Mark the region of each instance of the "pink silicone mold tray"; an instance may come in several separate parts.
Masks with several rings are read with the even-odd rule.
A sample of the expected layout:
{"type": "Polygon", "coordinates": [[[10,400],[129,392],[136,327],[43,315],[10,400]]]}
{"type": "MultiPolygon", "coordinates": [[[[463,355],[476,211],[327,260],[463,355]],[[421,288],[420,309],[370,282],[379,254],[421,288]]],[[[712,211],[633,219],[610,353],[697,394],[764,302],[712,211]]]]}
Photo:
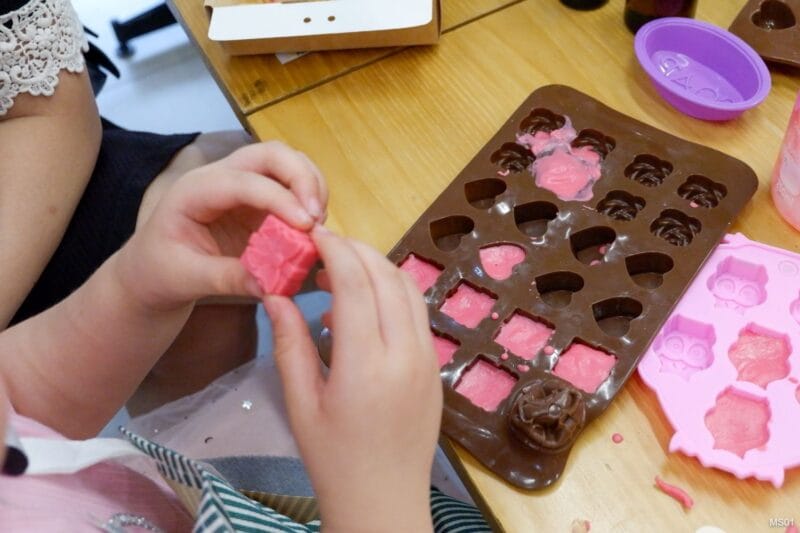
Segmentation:
{"type": "Polygon", "coordinates": [[[703,465],[729,471],[741,479],[749,477],[770,481],[778,488],[783,484],[785,469],[800,465],[800,294],[800,256],[749,240],[739,234],[730,236],[715,251],[652,344],[638,368],[643,380],[657,393],[661,406],[675,431],[668,449],[698,458],[703,465]]]}

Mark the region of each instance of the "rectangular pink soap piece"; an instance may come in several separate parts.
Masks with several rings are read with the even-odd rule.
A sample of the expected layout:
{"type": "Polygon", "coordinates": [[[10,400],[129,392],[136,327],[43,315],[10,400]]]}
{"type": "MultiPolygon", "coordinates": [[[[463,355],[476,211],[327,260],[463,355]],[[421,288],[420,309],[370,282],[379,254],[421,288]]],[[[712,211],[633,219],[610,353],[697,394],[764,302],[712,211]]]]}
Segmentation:
{"type": "Polygon", "coordinates": [[[429,262],[418,258],[415,254],[410,254],[406,260],[400,265],[400,269],[410,274],[419,288],[423,293],[434,284],[443,270],[429,262]]]}
{"type": "Polygon", "coordinates": [[[437,351],[439,368],[441,368],[447,364],[453,359],[453,355],[458,348],[458,344],[446,338],[433,334],[433,343],[436,353],[437,351]]]}
{"type": "Polygon", "coordinates": [[[475,405],[492,413],[504,399],[508,397],[516,383],[516,377],[481,358],[476,363],[465,371],[455,389],[458,393],[467,398],[475,405]]]}
{"type": "Polygon", "coordinates": [[[460,283],[455,293],[448,297],[442,306],[441,311],[452,318],[459,323],[469,328],[473,328],[479,324],[482,320],[488,316],[496,300],[490,296],[482,292],[477,291],[465,283],[460,283]]]}
{"type": "Polygon", "coordinates": [[[576,342],[561,355],[553,371],[554,374],[569,382],[574,386],[583,390],[588,393],[595,393],[599,387],[608,377],[616,362],[616,358],[604,352],[576,342]]]}
{"type": "Polygon", "coordinates": [[[546,325],[522,315],[515,313],[509,321],[503,325],[495,340],[499,344],[516,355],[527,360],[532,360],[542,348],[546,345],[552,334],[553,330],[546,325]]]}
{"type": "Polygon", "coordinates": [[[309,235],[290,226],[273,215],[268,215],[259,229],[250,236],[248,245],[240,259],[245,268],[255,277],[264,293],[287,296],[297,293],[306,277],[318,258],[315,246],[309,235]]]}

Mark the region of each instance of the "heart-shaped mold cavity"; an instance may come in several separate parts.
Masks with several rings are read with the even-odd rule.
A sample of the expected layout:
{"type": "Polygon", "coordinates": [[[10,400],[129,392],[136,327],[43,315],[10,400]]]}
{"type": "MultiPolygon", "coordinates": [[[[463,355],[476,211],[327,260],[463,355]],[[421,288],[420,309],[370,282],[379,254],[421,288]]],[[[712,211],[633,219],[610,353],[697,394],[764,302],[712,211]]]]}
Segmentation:
{"type": "Polygon", "coordinates": [[[480,249],[479,254],[481,265],[484,272],[490,277],[497,280],[503,280],[507,279],[511,276],[513,268],[524,260],[525,256],[524,248],[515,245],[502,243],[488,246],[480,249]]]}
{"type": "Polygon", "coordinates": [[[520,130],[524,133],[533,134],[538,131],[547,132],[551,132],[560,129],[565,125],[566,121],[564,116],[553,112],[544,108],[537,108],[532,111],[530,115],[523,120],[520,126],[520,130]]]}
{"type": "Polygon", "coordinates": [[[597,211],[606,215],[613,219],[621,221],[631,221],[635,219],[638,214],[646,205],[646,201],[642,198],[621,190],[616,190],[608,193],[605,198],[598,203],[597,207],[597,211]]]}
{"type": "Polygon", "coordinates": [[[575,139],[571,142],[571,146],[575,149],[586,147],[590,148],[598,154],[604,160],[608,155],[616,146],[616,141],[612,138],[596,130],[590,129],[586,129],[581,131],[575,139]]]}
{"type": "Polygon", "coordinates": [[[626,268],[633,281],[638,285],[647,289],[652,289],[660,287],[663,282],[663,276],[674,268],[674,263],[672,258],[665,254],[654,252],[647,252],[627,257],[626,260],[626,268]]]}
{"type": "Polygon", "coordinates": [[[715,329],[712,325],[696,321],[677,314],[668,321],[653,344],[653,349],[661,361],[660,372],[675,374],[687,380],[695,373],[709,367],[714,359],[713,347],[716,341],[715,329]]]}
{"type": "Polygon", "coordinates": [[[626,335],[630,328],[630,322],[640,316],[643,310],[642,304],[638,301],[631,298],[621,297],[612,298],[593,304],[592,309],[594,318],[601,330],[611,336],[618,337],[622,337],[626,335]]]}
{"type": "Polygon", "coordinates": [[[445,314],[457,322],[469,328],[474,328],[484,319],[489,316],[492,308],[497,300],[497,296],[483,289],[478,288],[465,281],[460,281],[454,290],[450,291],[440,309],[445,314]]]}
{"type": "Polygon", "coordinates": [[[519,144],[511,142],[506,142],[500,148],[491,155],[490,161],[498,165],[506,171],[513,172],[521,172],[528,168],[533,162],[535,158],[534,154],[527,148],[519,144]]]}
{"type": "Polygon", "coordinates": [[[507,187],[506,183],[502,180],[494,178],[489,178],[476,181],[470,182],[465,185],[465,195],[468,202],[474,207],[480,209],[488,209],[495,205],[497,197],[501,195],[505,192],[507,187]]]}
{"type": "Polygon", "coordinates": [[[546,346],[554,331],[554,327],[540,319],[535,319],[517,309],[508,321],[503,324],[494,340],[510,352],[528,361],[533,360],[540,350],[546,346]]]}
{"type": "Polygon", "coordinates": [[[407,256],[400,265],[400,269],[408,273],[415,282],[422,293],[426,292],[428,288],[434,285],[439,276],[443,272],[444,267],[424,258],[421,258],[412,253],[407,256]]]}
{"type": "Polygon", "coordinates": [[[762,2],[758,9],[752,16],[751,21],[757,26],[767,31],[787,29],[790,28],[796,24],[796,18],[790,7],[783,2],[778,0],[767,0],[762,2]]]}
{"type": "Polygon", "coordinates": [[[747,393],[729,387],[718,396],[715,404],[706,414],[704,420],[706,426],[714,440],[714,449],[726,450],[743,458],[747,451],[761,447],[769,441],[769,422],[771,418],[771,413],[767,399],[759,398],[747,393]]]}
{"type": "Polygon", "coordinates": [[[624,172],[626,177],[647,187],[656,187],[662,184],[666,178],[670,175],[673,170],[672,164],[655,156],[647,154],[636,155],[633,162],[627,166],[624,172]]]}
{"type": "Polygon", "coordinates": [[[555,219],[558,214],[558,208],[553,204],[548,202],[538,201],[519,205],[514,208],[514,216],[515,222],[520,231],[526,235],[533,238],[539,238],[545,235],[549,222],[555,219]]]}
{"type": "Polygon", "coordinates": [[[674,246],[687,246],[691,243],[695,235],[701,231],[702,225],[700,221],[674,209],[669,209],[662,212],[660,216],[651,225],[650,230],[654,235],[662,238],[674,246]]]}
{"type": "Polygon", "coordinates": [[[751,323],[741,331],[736,341],[729,349],[728,356],[738,372],[738,380],[750,382],[764,388],[771,382],[787,377],[790,371],[788,359],[792,351],[788,336],[751,323]]]}
{"type": "Polygon", "coordinates": [[[570,236],[570,242],[572,251],[575,257],[581,262],[587,265],[594,266],[603,262],[605,258],[608,248],[613,244],[616,239],[616,234],[613,229],[606,227],[592,227],[576,233],[570,236]]]}
{"type": "Polygon", "coordinates": [[[496,411],[501,402],[509,396],[517,381],[516,377],[504,369],[496,366],[480,355],[462,374],[454,387],[456,392],[470,400],[471,403],[484,410],[490,412],[496,411]]]}
{"type": "Polygon", "coordinates": [[[708,288],[715,298],[717,307],[729,308],[742,313],[747,309],[764,303],[767,299],[766,285],[768,280],[768,276],[765,266],[742,260],[734,256],[730,256],[721,261],[717,266],[716,272],[710,277],[707,283],[708,288]]]}
{"type": "Polygon", "coordinates": [[[603,351],[575,341],[559,358],[553,370],[553,374],[567,381],[576,387],[590,394],[594,394],[597,390],[608,377],[616,363],[616,357],[603,351]]]}
{"type": "Polygon", "coordinates": [[[727,189],[724,185],[715,182],[706,177],[699,175],[691,175],[678,189],[678,194],[683,198],[690,201],[690,207],[696,207],[713,208],[717,206],[722,199],[727,195],[727,189]]]}
{"type": "Polygon", "coordinates": [[[460,345],[455,339],[435,331],[432,331],[433,346],[437,354],[438,364],[440,369],[452,361],[454,354],[458,349],[460,345]]]}
{"type": "Polygon", "coordinates": [[[584,286],[584,281],[581,276],[572,272],[563,271],[549,273],[538,277],[535,280],[536,287],[542,300],[551,307],[556,308],[566,307],[571,303],[572,295],[581,290],[584,286]]]}
{"type": "Polygon", "coordinates": [[[471,233],[474,228],[474,222],[469,217],[463,216],[451,216],[436,220],[430,223],[430,234],[436,247],[443,251],[448,252],[452,251],[458,248],[463,237],[471,233]]]}
{"type": "Polygon", "coordinates": [[[516,398],[508,416],[509,428],[512,435],[534,451],[546,453],[560,453],[570,448],[585,424],[586,414],[585,402],[581,392],[561,380],[551,377],[537,379],[524,387],[516,398]]]}

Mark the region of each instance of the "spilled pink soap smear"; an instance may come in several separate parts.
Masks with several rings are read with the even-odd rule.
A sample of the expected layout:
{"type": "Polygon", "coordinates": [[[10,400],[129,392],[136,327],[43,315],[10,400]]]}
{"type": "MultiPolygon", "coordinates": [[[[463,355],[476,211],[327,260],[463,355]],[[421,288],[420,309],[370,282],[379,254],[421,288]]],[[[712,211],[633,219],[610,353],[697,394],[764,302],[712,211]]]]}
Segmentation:
{"type": "Polygon", "coordinates": [[[655,483],[657,488],[680,503],[686,509],[690,509],[693,507],[694,503],[693,499],[689,496],[687,492],[676,486],[663,481],[660,477],[656,476],[655,479],[655,483]]]}
{"type": "Polygon", "coordinates": [[[601,177],[601,156],[589,146],[573,148],[570,143],[578,136],[568,117],[565,124],[561,129],[550,132],[539,131],[534,134],[519,135],[517,139],[518,143],[529,148],[536,158],[530,169],[535,175],[536,185],[552,192],[561,200],[570,201],[587,201],[593,197],[592,187],[601,177]]]}
{"type": "Polygon", "coordinates": [[[545,345],[552,335],[553,330],[548,326],[516,312],[509,321],[503,325],[494,341],[522,358],[531,361],[545,345]]]}
{"type": "Polygon", "coordinates": [[[518,246],[506,244],[501,244],[480,249],[479,253],[482,266],[487,275],[496,280],[505,280],[511,276],[513,268],[524,260],[525,254],[524,250],[518,246]]]}
{"type": "Polygon", "coordinates": [[[784,338],[761,334],[750,331],[744,331],[730,348],[728,356],[738,371],[740,381],[747,381],[765,387],[771,382],[786,377],[789,373],[788,358],[791,350],[784,338]]]}
{"type": "Polygon", "coordinates": [[[446,338],[434,334],[432,337],[435,351],[437,351],[439,368],[441,368],[453,360],[453,355],[459,346],[454,342],[446,338]]]}
{"type": "Polygon", "coordinates": [[[509,396],[516,382],[515,377],[481,358],[476,363],[466,370],[455,388],[456,392],[467,398],[475,405],[489,412],[495,411],[500,403],[509,396]]]}
{"type": "Polygon", "coordinates": [[[741,457],[749,450],[765,445],[769,439],[768,423],[770,419],[769,409],[765,401],[750,398],[733,390],[729,389],[718,397],[715,406],[705,415],[705,425],[711,433],[714,439],[714,448],[727,450],[741,457]]]}
{"type": "Polygon", "coordinates": [[[423,293],[434,284],[443,270],[432,264],[419,258],[415,254],[410,254],[406,260],[401,264],[400,269],[410,274],[419,288],[423,293]]]}
{"type": "Polygon", "coordinates": [[[560,356],[552,374],[556,375],[588,393],[594,393],[598,388],[608,377],[616,362],[616,358],[602,351],[594,349],[582,344],[574,344],[560,356]]]}
{"type": "Polygon", "coordinates": [[[612,440],[615,444],[619,444],[623,442],[624,440],[624,436],[618,433],[614,433],[612,436],[612,440]]]}
{"type": "Polygon", "coordinates": [[[489,315],[495,302],[495,298],[474,289],[466,283],[460,283],[455,293],[446,299],[445,303],[441,306],[441,311],[466,327],[473,328],[489,315]]]}

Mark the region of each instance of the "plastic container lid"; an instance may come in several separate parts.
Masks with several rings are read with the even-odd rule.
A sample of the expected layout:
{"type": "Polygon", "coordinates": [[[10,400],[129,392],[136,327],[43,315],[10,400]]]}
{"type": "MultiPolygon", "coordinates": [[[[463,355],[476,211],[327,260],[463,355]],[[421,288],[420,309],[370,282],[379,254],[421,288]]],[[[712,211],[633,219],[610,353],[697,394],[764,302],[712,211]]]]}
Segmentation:
{"type": "Polygon", "coordinates": [[[719,121],[732,119],[762,102],[770,91],[771,83],[769,72],[763,60],[748,44],[728,31],[708,23],[681,17],[669,17],[652,21],[643,26],[636,35],[634,42],[636,56],[660,95],[675,108],[688,115],[701,119],[719,121]]]}

